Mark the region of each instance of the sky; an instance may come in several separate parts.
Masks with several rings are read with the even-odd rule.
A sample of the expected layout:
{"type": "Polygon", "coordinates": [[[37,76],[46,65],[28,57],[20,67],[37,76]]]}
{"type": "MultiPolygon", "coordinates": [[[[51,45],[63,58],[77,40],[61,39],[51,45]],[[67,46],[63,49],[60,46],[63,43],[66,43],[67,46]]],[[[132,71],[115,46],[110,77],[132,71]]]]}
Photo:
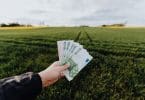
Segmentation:
{"type": "Polygon", "coordinates": [[[123,23],[127,23],[127,25],[133,25],[137,26],[138,25],[145,26],[145,0],[0,0],[0,23],[8,23],[17,22],[23,24],[43,25],[58,26],[73,26],[86,25],[95,26],[105,24],[123,23]]]}

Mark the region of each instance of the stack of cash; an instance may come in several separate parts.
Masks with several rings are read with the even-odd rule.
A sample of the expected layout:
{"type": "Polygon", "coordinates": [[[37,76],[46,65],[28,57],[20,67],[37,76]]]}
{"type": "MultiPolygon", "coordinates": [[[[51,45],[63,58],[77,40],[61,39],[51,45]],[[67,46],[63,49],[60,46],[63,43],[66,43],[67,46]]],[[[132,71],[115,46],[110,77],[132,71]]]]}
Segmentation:
{"type": "Polygon", "coordinates": [[[88,53],[86,49],[82,48],[84,47],[78,43],[77,43],[72,40],[66,40],[62,41],[58,41],[57,43],[58,49],[59,60],[61,64],[62,65],[67,64],[71,66],[65,71],[64,70],[64,74],[68,81],[71,81],[85,66],[91,61],[93,57],[88,53]]]}

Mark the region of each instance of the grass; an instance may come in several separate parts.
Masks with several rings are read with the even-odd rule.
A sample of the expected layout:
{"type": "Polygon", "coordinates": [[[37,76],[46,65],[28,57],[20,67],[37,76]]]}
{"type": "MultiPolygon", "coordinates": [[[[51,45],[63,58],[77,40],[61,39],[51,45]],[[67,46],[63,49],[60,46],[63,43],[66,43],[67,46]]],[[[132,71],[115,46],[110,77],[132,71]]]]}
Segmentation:
{"type": "Polygon", "coordinates": [[[41,94],[36,100],[47,100],[45,99],[52,100],[60,100],[64,99],[73,100],[89,100],[98,99],[100,100],[113,99],[117,100],[122,99],[145,99],[145,77],[144,79],[145,73],[145,28],[103,28],[87,27],[83,29],[78,27],[51,27],[45,28],[41,28],[19,29],[0,29],[0,78],[2,78],[27,72],[29,71],[38,72],[48,67],[50,64],[58,59],[56,42],[59,40],[70,39],[74,40],[77,36],[78,32],[80,31],[84,32],[84,29],[88,33],[93,40],[92,44],[87,39],[85,34],[82,34],[79,42],[84,45],[84,46],[90,53],[94,58],[92,62],[81,71],[73,81],[69,82],[65,79],[61,80],[52,86],[48,88],[43,90],[41,94]]]}

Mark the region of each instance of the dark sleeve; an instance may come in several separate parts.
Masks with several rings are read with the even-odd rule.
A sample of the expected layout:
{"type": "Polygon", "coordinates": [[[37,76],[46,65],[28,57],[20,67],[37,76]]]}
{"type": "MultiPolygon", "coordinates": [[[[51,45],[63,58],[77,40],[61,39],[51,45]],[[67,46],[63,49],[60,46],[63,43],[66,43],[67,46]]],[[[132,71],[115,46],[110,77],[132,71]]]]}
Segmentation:
{"type": "Polygon", "coordinates": [[[38,94],[40,94],[40,93],[42,89],[42,82],[40,76],[37,74],[31,73],[33,72],[30,72],[17,76],[10,77],[3,79],[0,80],[0,100],[35,100],[38,94]]]}

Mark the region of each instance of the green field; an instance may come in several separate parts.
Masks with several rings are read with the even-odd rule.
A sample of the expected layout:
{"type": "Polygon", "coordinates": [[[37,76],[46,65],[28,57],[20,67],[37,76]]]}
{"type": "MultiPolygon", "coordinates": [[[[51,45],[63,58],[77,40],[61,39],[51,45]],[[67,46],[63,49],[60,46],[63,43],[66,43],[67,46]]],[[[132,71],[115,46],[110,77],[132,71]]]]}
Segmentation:
{"type": "Polygon", "coordinates": [[[128,100],[141,99],[145,99],[145,28],[102,28],[84,27],[86,28],[72,27],[68,28],[62,27],[58,28],[54,27],[49,28],[19,29],[10,29],[6,30],[4,29],[0,29],[0,78],[2,78],[27,72],[29,71],[38,72],[48,67],[54,61],[58,60],[57,47],[56,43],[58,40],[71,39],[75,40],[79,31],[83,31],[78,41],[87,49],[94,58],[77,76],[73,81],[69,82],[64,78],[52,86],[42,91],[41,95],[38,98],[38,100],[106,100],[111,99],[116,100],[123,99],[128,100]],[[84,32],[85,30],[93,40],[93,42],[89,42],[84,32]]]}

